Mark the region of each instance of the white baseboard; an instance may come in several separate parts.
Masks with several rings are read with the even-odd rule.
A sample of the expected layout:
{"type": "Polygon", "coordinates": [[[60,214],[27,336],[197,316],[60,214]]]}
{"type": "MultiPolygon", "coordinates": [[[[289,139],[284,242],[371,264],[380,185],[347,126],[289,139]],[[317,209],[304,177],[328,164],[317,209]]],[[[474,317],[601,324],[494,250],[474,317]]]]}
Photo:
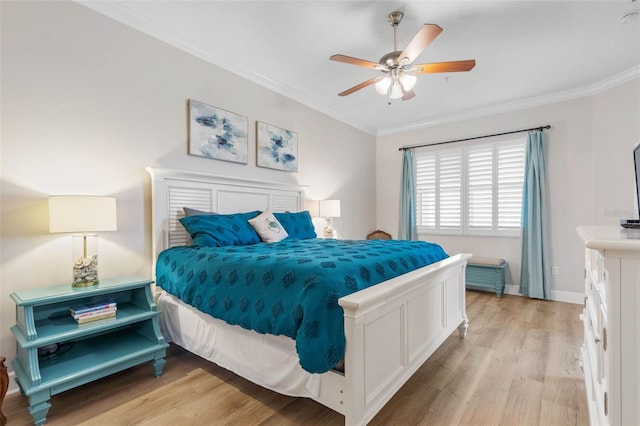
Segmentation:
{"type": "MultiPolygon", "coordinates": [[[[584,300],[584,293],[578,293],[562,291],[557,291],[551,290],[551,300],[556,301],[577,304],[583,304],[584,300]]],[[[504,294],[516,295],[523,296],[519,291],[519,285],[506,284],[504,294]]]]}
{"type": "Polygon", "coordinates": [[[522,296],[523,295],[519,293],[519,286],[517,285],[507,284],[505,285],[504,294],[506,294],[522,296]]]}
{"type": "Polygon", "coordinates": [[[584,293],[580,293],[561,291],[553,291],[552,289],[551,294],[552,300],[557,301],[576,304],[584,304],[584,297],[585,297],[584,293]]]}

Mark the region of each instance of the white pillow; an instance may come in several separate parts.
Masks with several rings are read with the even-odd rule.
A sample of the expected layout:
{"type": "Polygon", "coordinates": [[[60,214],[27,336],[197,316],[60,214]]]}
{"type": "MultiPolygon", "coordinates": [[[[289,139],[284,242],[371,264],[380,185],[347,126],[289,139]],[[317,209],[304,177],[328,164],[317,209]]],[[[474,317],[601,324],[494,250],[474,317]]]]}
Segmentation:
{"type": "Polygon", "coordinates": [[[249,224],[253,227],[260,237],[263,242],[277,242],[283,240],[289,236],[285,229],[270,211],[266,211],[252,219],[248,220],[249,224]]]}

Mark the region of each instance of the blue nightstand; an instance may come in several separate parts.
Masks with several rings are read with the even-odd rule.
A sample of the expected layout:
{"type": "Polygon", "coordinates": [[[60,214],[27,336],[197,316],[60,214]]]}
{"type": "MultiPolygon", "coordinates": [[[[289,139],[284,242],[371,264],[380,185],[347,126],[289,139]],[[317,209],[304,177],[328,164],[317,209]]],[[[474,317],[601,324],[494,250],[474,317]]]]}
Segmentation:
{"type": "Polygon", "coordinates": [[[138,277],[101,280],[96,287],[73,288],[68,284],[63,286],[14,292],[10,295],[16,304],[16,324],[11,330],[17,341],[17,356],[12,363],[21,392],[29,398],[29,410],[36,425],[44,425],[50,405],[49,400],[51,396],[142,363],[151,361],[156,377],[162,374],[167,345],[159,330],[157,319],[158,312],[151,293],[151,280],[138,277]],[[76,305],[102,301],[113,298],[117,304],[116,317],[79,324],[71,316],[69,308],[76,305]]]}

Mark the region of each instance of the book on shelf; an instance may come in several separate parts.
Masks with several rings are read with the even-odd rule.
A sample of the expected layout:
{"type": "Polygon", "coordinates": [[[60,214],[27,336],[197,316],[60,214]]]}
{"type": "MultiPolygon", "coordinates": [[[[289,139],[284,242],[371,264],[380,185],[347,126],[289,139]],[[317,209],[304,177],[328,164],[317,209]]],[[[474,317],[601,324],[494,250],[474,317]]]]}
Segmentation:
{"type": "Polygon", "coordinates": [[[70,307],[71,314],[74,315],[97,311],[102,309],[118,307],[117,306],[116,300],[112,298],[105,300],[83,304],[75,305],[70,307]]]}
{"type": "Polygon", "coordinates": [[[117,311],[117,307],[113,306],[115,307],[110,307],[93,311],[86,312],[77,314],[72,314],[73,318],[77,320],[83,318],[95,316],[100,315],[107,313],[115,312],[117,311]]]}
{"type": "Polygon", "coordinates": [[[76,319],[76,320],[78,324],[82,324],[91,322],[110,318],[114,318],[116,315],[116,311],[114,310],[115,311],[103,313],[101,314],[84,317],[76,319]]]}

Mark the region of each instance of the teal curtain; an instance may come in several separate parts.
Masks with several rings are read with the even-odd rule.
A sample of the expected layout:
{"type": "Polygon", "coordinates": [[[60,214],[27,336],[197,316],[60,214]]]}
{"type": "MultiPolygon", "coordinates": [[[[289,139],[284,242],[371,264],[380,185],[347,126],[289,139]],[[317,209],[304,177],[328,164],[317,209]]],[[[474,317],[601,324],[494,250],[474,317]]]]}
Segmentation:
{"type": "Polygon", "coordinates": [[[403,154],[400,199],[399,224],[398,239],[403,240],[418,240],[416,225],[415,208],[414,173],[414,164],[412,150],[405,149],[403,154]]]}
{"type": "Polygon", "coordinates": [[[545,154],[544,149],[543,132],[536,131],[529,134],[526,145],[525,168],[521,228],[522,226],[522,252],[520,285],[519,289],[520,293],[531,298],[550,299],[550,293],[548,239],[548,223],[545,154]]]}

